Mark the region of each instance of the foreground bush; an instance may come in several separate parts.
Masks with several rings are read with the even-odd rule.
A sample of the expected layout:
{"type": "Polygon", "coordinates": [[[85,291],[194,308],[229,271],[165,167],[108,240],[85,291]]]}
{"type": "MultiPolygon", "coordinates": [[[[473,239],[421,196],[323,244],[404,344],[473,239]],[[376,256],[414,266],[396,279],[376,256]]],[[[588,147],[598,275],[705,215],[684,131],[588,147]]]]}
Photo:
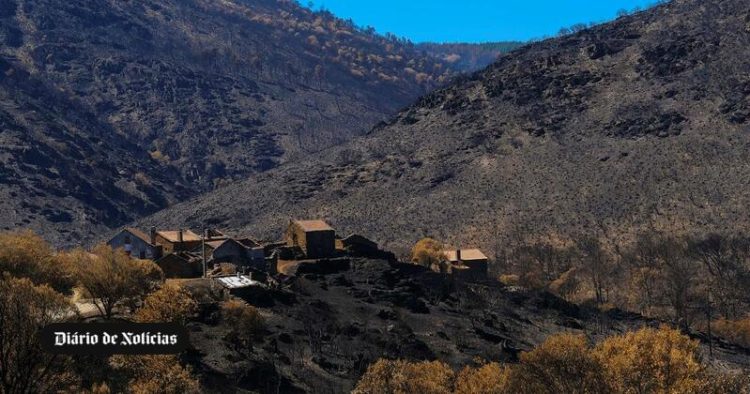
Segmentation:
{"type": "Polygon", "coordinates": [[[222,320],[230,329],[230,339],[238,342],[246,346],[250,346],[254,340],[258,339],[262,334],[265,327],[264,320],[256,308],[241,301],[233,300],[222,302],[221,309],[222,320]]]}
{"type": "Polygon", "coordinates": [[[55,290],[62,293],[69,293],[75,284],[72,262],[66,254],[55,253],[50,245],[42,238],[30,231],[21,232],[0,232],[0,273],[5,272],[16,278],[27,278],[37,285],[47,284],[55,290]]]}
{"type": "Polygon", "coordinates": [[[189,293],[181,287],[174,285],[165,285],[158,290],[148,295],[145,299],[142,307],[137,310],[134,317],[134,321],[145,323],[170,322],[185,324],[190,317],[196,313],[198,305],[189,293]]]}
{"type": "Polygon", "coordinates": [[[190,369],[182,366],[176,356],[170,355],[127,356],[119,355],[111,357],[110,362],[111,366],[117,371],[124,374],[128,379],[126,392],[134,394],[153,394],[157,393],[168,394],[191,394],[200,392],[200,386],[190,369]]]}
{"type": "Polygon", "coordinates": [[[448,365],[438,361],[412,363],[401,360],[380,360],[368,368],[366,373],[353,392],[358,394],[373,393],[396,393],[401,394],[414,393],[435,394],[450,393],[455,377],[454,371],[448,365]]]}
{"type": "Polygon", "coordinates": [[[35,286],[28,278],[17,279],[5,274],[0,279],[0,393],[32,393],[57,392],[77,384],[77,378],[69,372],[71,367],[69,358],[50,354],[42,351],[37,333],[44,327],[75,314],[74,308],[66,298],[46,285],[35,286]]]}
{"type": "Polygon", "coordinates": [[[609,338],[594,348],[592,354],[602,366],[602,371],[608,386],[613,392],[628,393],[681,393],[696,392],[698,388],[702,388],[706,377],[703,367],[697,359],[698,342],[690,339],[675,330],[663,328],[659,330],[644,329],[609,338]]]}
{"type": "Polygon", "coordinates": [[[532,351],[522,353],[518,364],[504,367],[496,363],[490,363],[476,368],[467,366],[457,374],[442,362],[417,362],[381,360],[370,366],[354,390],[357,393],[516,393],[520,394],[595,393],[750,393],[750,382],[747,374],[736,375],[712,372],[698,361],[698,343],[669,328],[654,329],[645,328],[623,335],[610,337],[593,348],[583,336],[568,334],[554,335],[532,351]]]}

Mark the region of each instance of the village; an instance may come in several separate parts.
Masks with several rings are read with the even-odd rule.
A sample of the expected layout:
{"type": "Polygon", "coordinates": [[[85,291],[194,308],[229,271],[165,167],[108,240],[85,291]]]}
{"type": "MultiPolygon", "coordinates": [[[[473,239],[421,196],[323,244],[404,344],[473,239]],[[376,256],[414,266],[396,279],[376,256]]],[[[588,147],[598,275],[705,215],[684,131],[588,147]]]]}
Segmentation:
{"type": "MultiPolygon", "coordinates": [[[[167,279],[213,278],[230,292],[243,288],[261,285],[270,278],[286,278],[295,276],[300,266],[316,266],[323,269],[345,262],[352,257],[372,258],[396,262],[397,258],[393,253],[381,249],[378,243],[358,234],[351,234],[342,238],[326,221],[318,220],[290,220],[280,240],[273,242],[262,242],[249,237],[232,237],[217,229],[205,229],[200,234],[188,229],[162,230],[152,227],[146,232],[128,226],[121,230],[106,243],[114,249],[122,249],[132,258],[153,260],[161,269],[167,279]]],[[[448,248],[442,251],[439,261],[428,266],[430,270],[465,280],[479,280],[487,277],[488,257],[478,249],[448,248]]],[[[412,260],[409,264],[418,264],[412,260]]]]}

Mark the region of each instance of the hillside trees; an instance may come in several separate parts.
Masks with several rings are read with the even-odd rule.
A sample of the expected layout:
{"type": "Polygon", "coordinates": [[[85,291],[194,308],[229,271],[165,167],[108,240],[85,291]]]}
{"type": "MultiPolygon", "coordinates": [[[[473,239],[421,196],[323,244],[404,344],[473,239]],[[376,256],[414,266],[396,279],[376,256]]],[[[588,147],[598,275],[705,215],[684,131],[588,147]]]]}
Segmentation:
{"type": "Polygon", "coordinates": [[[707,291],[711,294],[713,300],[717,303],[718,309],[722,316],[729,319],[739,318],[740,305],[748,301],[747,295],[750,290],[750,267],[748,263],[750,259],[750,240],[736,236],[728,237],[717,234],[710,234],[702,238],[690,240],[688,244],[688,253],[702,265],[709,275],[706,282],[707,291]]]}
{"type": "Polygon", "coordinates": [[[72,305],[66,298],[47,285],[35,285],[29,278],[14,278],[5,273],[0,280],[0,393],[39,393],[56,392],[67,388],[75,382],[75,376],[67,372],[69,359],[65,357],[44,352],[37,336],[37,332],[47,325],[74,315],[75,311],[72,305]]]}
{"type": "Polygon", "coordinates": [[[99,245],[90,253],[80,250],[75,252],[77,263],[76,276],[85,297],[93,298],[96,307],[105,318],[112,318],[114,308],[118,303],[130,302],[131,306],[150,292],[154,290],[162,278],[162,273],[158,266],[149,261],[131,259],[123,250],[115,250],[105,245],[99,245]]]}
{"type": "Polygon", "coordinates": [[[355,393],[396,393],[419,392],[442,393],[512,393],[516,394],[563,393],[721,393],[728,392],[747,393],[750,388],[747,378],[711,370],[699,361],[696,342],[670,328],[663,327],[659,329],[644,328],[637,331],[607,338],[594,347],[582,335],[560,334],[552,336],[532,351],[522,353],[519,363],[505,366],[495,363],[488,363],[477,367],[467,366],[457,374],[442,362],[417,362],[380,360],[370,366],[355,389],[355,393]]]}
{"type": "Polygon", "coordinates": [[[381,359],[369,367],[367,371],[353,391],[357,394],[382,393],[394,393],[405,394],[409,393],[444,394],[451,393],[455,373],[448,365],[439,361],[413,363],[402,360],[387,360],[381,359]]]}
{"type": "Polygon", "coordinates": [[[145,323],[169,322],[185,324],[190,317],[195,314],[198,308],[198,304],[188,292],[179,286],[166,284],[158,290],[150,294],[144,299],[143,304],[134,315],[134,321],[145,323]]]}
{"type": "Polygon", "coordinates": [[[606,300],[606,293],[610,287],[607,281],[611,280],[614,269],[614,265],[611,257],[607,255],[600,242],[597,238],[591,237],[585,237],[577,242],[577,247],[580,253],[580,260],[582,267],[582,271],[590,283],[591,287],[594,291],[596,303],[601,306],[606,300]]]}
{"type": "Polygon", "coordinates": [[[670,318],[683,328],[694,327],[702,328],[708,319],[719,318],[729,321],[740,321],[750,313],[750,240],[746,235],[709,234],[702,236],[676,236],[649,230],[637,234],[632,241],[612,240],[588,234],[574,239],[548,241],[516,239],[502,254],[508,262],[500,276],[506,278],[517,276],[519,285],[531,288],[545,288],[570,301],[582,303],[590,301],[601,307],[614,307],[641,313],[647,316],[670,318]]]}
{"type": "Polygon", "coordinates": [[[439,242],[431,238],[423,238],[415,244],[412,250],[411,257],[412,262],[431,269],[442,270],[443,263],[445,262],[446,258],[443,245],[439,242]]]}
{"type": "Polygon", "coordinates": [[[244,302],[235,300],[231,300],[221,303],[221,313],[223,321],[230,329],[230,339],[246,347],[252,346],[253,341],[261,336],[265,326],[264,320],[256,308],[244,302]]]}
{"type": "Polygon", "coordinates": [[[121,355],[111,357],[110,364],[115,370],[125,374],[128,380],[126,392],[134,394],[162,393],[167,394],[193,394],[201,392],[199,383],[193,375],[191,369],[182,366],[177,356],[168,355],[127,356],[121,355]]]}
{"type": "Polygon", "coordinates": [[[27,278],[36,284],[47,284],[55,290],[67,294],[75,284],[72,267],[72,262],[65,253],[55,253],[47,242],[37,235],[30,231],[23,231],[19,232],[0,232],[0,272],[6,272],[17,278],[27,278]]]}

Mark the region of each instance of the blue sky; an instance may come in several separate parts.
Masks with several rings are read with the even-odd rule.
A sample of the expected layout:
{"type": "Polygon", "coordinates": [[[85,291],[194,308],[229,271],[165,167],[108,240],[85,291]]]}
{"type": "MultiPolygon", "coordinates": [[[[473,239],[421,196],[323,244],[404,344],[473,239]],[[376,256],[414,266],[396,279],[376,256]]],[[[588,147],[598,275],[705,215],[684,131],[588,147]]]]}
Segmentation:
{"type": "MultiPolygon", "coordinates": [[[[380,33],[390,32],[410,39],[414,42],[481,42],[511,40],[526,40],[554,35],[563,27],[583,22],[599,22],[614,19],[618,10],[646,7],[655,0],[444,0],[313,0],[314,8],[324,7],[341,18],[354,20],[357,25],[374,27],[380,33]]],[[[301,0],[302,5],[308,5],[308,0],[301,0]]]]}

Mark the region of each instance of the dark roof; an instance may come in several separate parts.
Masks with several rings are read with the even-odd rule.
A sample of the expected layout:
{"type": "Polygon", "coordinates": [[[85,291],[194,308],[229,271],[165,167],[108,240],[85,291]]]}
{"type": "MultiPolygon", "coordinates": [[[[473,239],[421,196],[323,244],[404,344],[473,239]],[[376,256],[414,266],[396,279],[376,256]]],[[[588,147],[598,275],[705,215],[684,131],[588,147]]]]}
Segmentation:
{"type": "Polygon", "coordinates": [[[149,236],[141,231],[135,228],[132,228],[128,227],[130,228],[125,228],[123,231],[127,232],[140,239],[144,242],[150,245],[154,246],[156,245],[152,244],[149,236]]]}
{"type": "Polygon", "coordinates": [[[377,243],[361,235],[357,234],[351,234],[341,240],[344,245],[359,244],[364,244],[373,247],[377,247],[378,245],[377,243]]]}
{"type": "Polygon", "coordinates": [[[162,257],[155,262],[158,264],[162,261],[174,260],[175,259],[179,260],[185,263],[195,262],[202,261],[202,256],[196,253],[192,252],[182,251],[170,253],[162,257]]]}
{"type": "Polygon", "coordinates": [[[206,244],[208,246],[215,250],[219,248],[228,243],[233,243],[238,245],[241,247],[246,248],[246,246],[242,243],[234,239],[230,238],[227,239],[211,241],[207,241],[206,244]]]}
{"type": "Polygon", "coordinates": [[[261,243],[251,238],[247,237],[243,238],[236,239],[236,241],[240,243],[246,247],[251,248],[255,247],[262,246],[261,243]]]}
{"type": "Polygon", "coordinates": [[[229,238],[226,234],[219,230],[213,229],[208,229],[207,232],[207,238],[213,240],[225,239],[229,238]]]}

